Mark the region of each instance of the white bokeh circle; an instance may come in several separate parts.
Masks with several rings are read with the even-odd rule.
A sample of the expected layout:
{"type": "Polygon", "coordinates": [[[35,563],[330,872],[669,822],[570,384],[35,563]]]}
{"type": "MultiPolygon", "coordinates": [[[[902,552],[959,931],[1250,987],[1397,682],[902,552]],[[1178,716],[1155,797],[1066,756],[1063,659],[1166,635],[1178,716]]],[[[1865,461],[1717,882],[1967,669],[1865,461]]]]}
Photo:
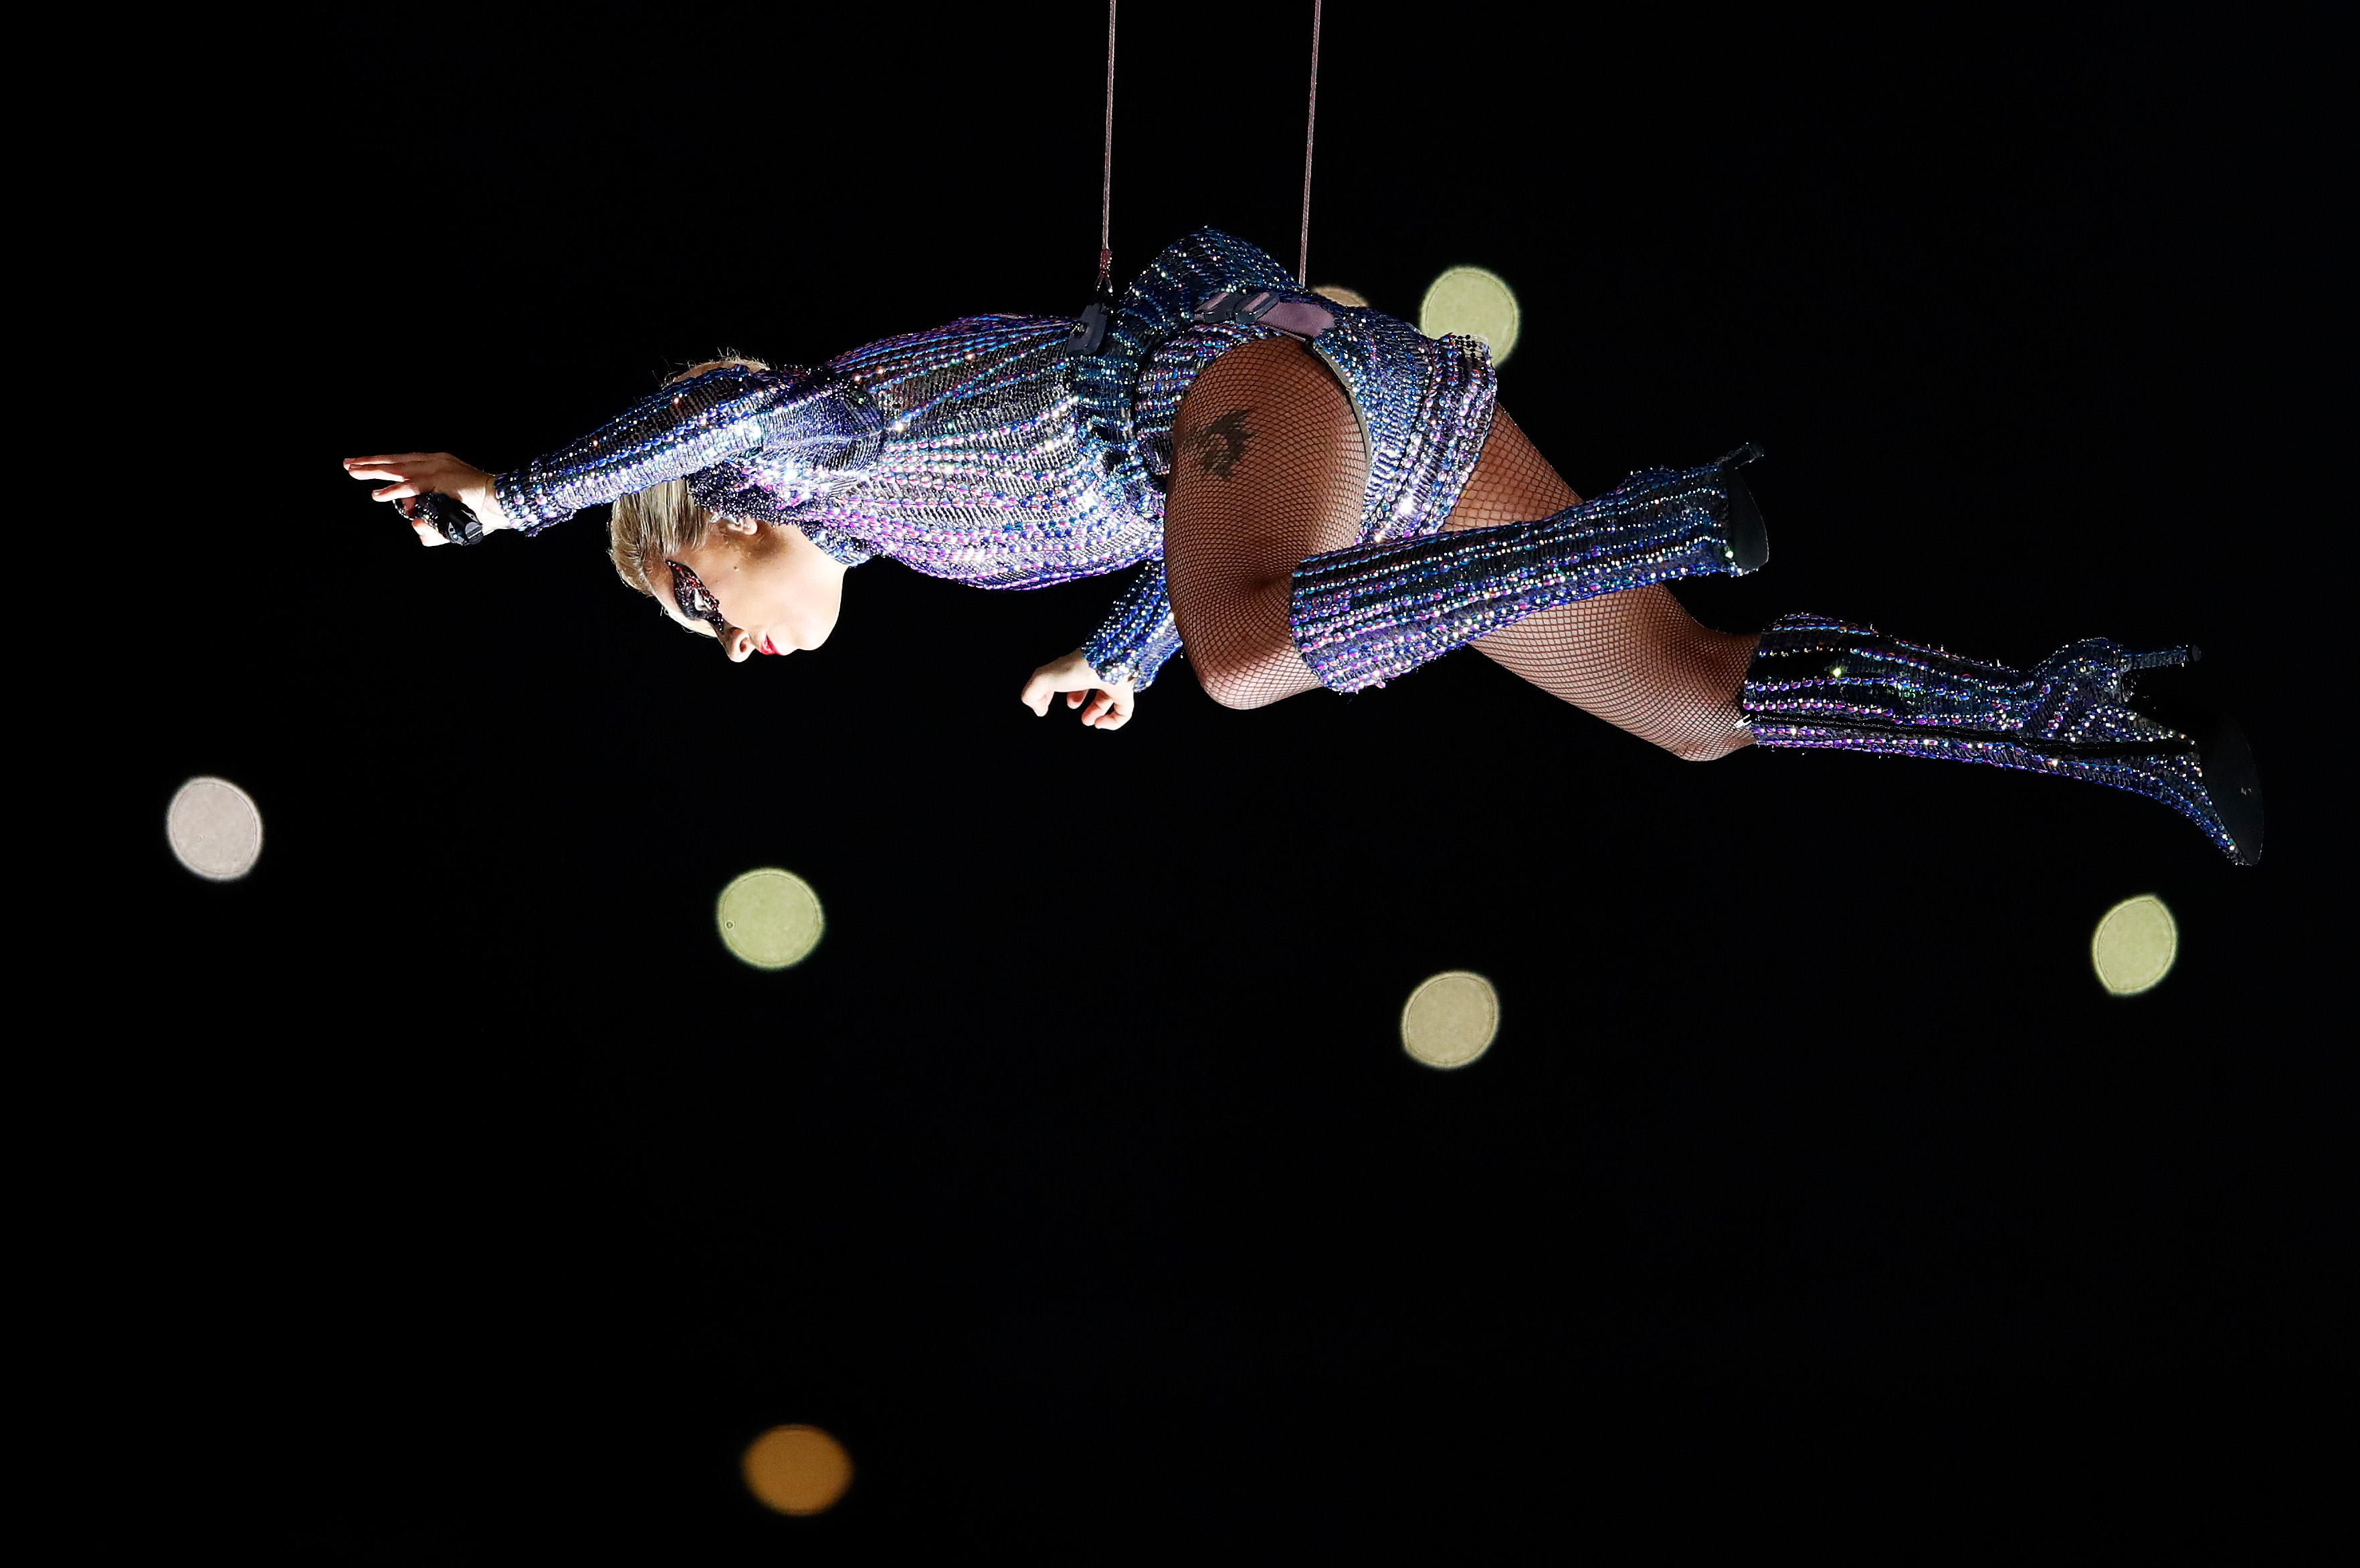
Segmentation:
{"type": "Polygon", "coordinates": [[[257,805],[242,788],[219,777],[201,776],[189,779],[174,795],[167,811],[167,837],[175,857],[191,872],[211,881],[234,881],[250,872],[262,848],[262,822],[257,805]]]}

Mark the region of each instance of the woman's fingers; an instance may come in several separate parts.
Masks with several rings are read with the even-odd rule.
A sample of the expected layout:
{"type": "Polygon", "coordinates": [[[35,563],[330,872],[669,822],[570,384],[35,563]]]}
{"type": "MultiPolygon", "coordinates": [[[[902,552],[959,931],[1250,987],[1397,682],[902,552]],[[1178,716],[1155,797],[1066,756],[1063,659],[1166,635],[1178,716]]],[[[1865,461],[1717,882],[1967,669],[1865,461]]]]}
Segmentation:
{"type": "Polygon", "coordinates": [[[1068,710],[1078,710],[1078,720],[1087,727],[1116,729],[1128,720],[1131,708],[1126,701],[1099,683],[1086,668],[1069,673],[1064,662],[1037,670],[1023,688],[1020,699],[1038,716],[1045,716],[1054,698],[1062,694],[1068,710]]]}
{"type": "Polygon", "coordinates": [[[422,543],[429,547],[447,543],[441,532],[432,522],[418,514],[410,505],[405,502],[396,501],[396,511],[407,521],[422,543]]]}
{"type": "Polygon", "coordinates": [[[358,479],[392,481],[372,490],[371,500],[393,504],[424,546],[432,547],[450,543],[434,523],[418,514],[411,499],[438,488],[431,477],[439,465],[454,461],[442,454],[410,453],[373,455],[344,458],[342,463],[349,477],[358,479]]]}

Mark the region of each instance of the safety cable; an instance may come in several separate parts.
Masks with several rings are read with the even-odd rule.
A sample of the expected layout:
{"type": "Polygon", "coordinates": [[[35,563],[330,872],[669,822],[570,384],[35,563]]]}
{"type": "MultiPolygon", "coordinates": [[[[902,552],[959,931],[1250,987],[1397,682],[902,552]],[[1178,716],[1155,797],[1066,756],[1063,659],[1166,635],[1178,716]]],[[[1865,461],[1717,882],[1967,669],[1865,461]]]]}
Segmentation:
{"type": "Polygon", "coordinates": [[[1297,285],[1307,287],[1307,265],[1314,134],[1316,124],[1322,0],[1314,0],[1314,10],[1308,112],[1306,119],[1306,149],[1302,206],[1301,243],[1298,265],[1297,285]]]}
{"type": "MultiPolygon", "coordinates": [[[[1100,245],[1096,291],[1101,297],[1110,291],[1112,256],[1110,246],[1111,185],[1118,0],[1109,0],[1102,169],[1100,245]]],[[[1308,244],[1320,43],[1325,0],[1314,0],[1297,284],[1307,286],[1308,244]]]]}
{"type": "Polygon", "coordinates": [[[1110,225],[1111,163],[1113,139],[1117,0],[1109,0],[1104,136],[1101,204],[1101,240],[1096,291],[1102,296],[1109,291],[1111,273],[1110,225]]]}

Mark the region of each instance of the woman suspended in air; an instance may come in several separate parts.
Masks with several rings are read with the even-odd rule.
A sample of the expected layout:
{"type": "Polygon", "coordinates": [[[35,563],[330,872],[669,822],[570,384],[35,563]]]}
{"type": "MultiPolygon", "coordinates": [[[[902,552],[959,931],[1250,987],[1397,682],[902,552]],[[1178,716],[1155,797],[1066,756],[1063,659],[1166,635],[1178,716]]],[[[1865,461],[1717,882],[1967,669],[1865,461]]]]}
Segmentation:
{"type": "Polygon", "coordinates": [[[347,459],[430,544],[539,532],[586,508],[610,504],[610,554],[624,580],[735,660],[821,646],[836,620],[846,571],[882,554],[928,575],[994,588],[1030,588],[1137,567],[1137,576],[1087,642],[1032,673],[1021,699],[1042,715],[1059,693],[1088,726],[1121,729],[1167,660],[1182,652],[1217,702],[1251,708],[1321,686],[1347,692],[1380,685],[1467,643],[1524,679],[1686,759],[1712,760],[1743,746],[1833,748],[1985,763],[2110,784],[2178,809],[2239,864],[2259,859],[2263,807],[2251,760],[2234,726],[2166,723],[2140,707],[2139,679],[2191,663],[2193,647],[2136,653],[2103,638],[2075,642],[2026,671],[1961,657],[1846,620],[1791,613],[1754,637],[1700,627],[1663,586],[1677,577],[1754,571],[1767,558],[1766,532],[1741,474],[1755,447],[1687,470],[1644,469],[1601,498],[1580,501],[1497,403],[1488,349],[1472,337],[1427,338],[1398,319],[1315,295],[1259,248],[1207,229],[1161,253],[1112,308],[1073,319],[984,315],[854,349],[811,371],[732,359],[697,367],[565,450],[492,476],[439,452],[347,459]]]}

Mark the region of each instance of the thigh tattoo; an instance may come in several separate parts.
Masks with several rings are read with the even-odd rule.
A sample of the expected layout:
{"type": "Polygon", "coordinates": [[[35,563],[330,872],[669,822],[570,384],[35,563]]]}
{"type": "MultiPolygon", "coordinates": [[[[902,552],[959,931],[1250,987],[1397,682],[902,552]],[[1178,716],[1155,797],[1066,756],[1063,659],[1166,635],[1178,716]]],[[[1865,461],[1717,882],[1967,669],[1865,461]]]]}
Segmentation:
{"type": "Polygon", "coordinates": [[[1249,408],[1233,409],[1207,422],[1182,430],[1179,443],[1182,452],[1194,453],[1201,472],[1226,481],[1244,455],[1247,445],[1258,434],[1245,425],[1253,411],[1249,408]]]}

